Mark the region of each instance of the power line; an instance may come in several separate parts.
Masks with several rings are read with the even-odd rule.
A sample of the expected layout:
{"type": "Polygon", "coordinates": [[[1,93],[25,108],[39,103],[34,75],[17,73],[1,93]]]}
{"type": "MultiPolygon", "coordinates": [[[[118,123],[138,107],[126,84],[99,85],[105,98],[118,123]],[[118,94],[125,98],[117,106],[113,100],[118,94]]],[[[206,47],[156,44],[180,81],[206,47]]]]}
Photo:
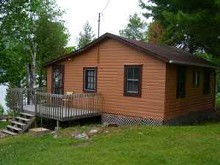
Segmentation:
{"type": "Polygon", "coordinates": [[[100,35],[100,27],[101,17],[101,13],[103,15],[104,12],[107,8],[110,2],[110,0],[108,0],[105,6],[102,11],[98,13],[98,38],[100,35]]]}
{"type": "Polygon", "coordinates": [[[103,14],[103,13],[107,8],[110,2],[110,0],[108,0],[104,8],[101,13],[103,14]]]}

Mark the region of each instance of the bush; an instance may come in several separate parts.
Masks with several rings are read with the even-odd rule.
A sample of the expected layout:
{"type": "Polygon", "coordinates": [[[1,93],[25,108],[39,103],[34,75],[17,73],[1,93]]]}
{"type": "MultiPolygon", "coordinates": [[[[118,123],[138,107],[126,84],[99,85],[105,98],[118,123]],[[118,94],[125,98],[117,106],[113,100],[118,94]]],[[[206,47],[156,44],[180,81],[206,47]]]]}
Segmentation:
{"type": "Polygon", "coordinates": [[[0,103],[0,116],[3,115],[4,111],[4,109],[2,105],[0,103]]]}

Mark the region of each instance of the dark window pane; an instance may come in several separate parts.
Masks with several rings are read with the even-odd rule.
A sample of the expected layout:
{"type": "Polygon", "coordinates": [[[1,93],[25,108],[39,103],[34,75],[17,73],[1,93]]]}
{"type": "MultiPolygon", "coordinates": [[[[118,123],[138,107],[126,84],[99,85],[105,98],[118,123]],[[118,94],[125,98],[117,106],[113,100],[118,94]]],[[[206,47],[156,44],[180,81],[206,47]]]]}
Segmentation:
{"type": "Polygon", "coordinates": [[[138,83],[139,85],[138,81],[128,81],[127,84],[127,92],[130,93],[138,93],[138,83]]]}
{"type": "Polygon", "coordinates": [[[134,79],[138,79],[139,77],[139,68],[133,68],[133,77],[134,79]]]}
{"type": "Polygon", "coordinates": [[[200,72],[198,71],[194,71],[193,74],[193,85],[194,87],[198,87],[199,86],[200,72]]]}
{"type": "Polygon", "coordinates": [[[89,71],[89,76],[92,77],[93,75],[93,71],[89,71]]]}
{"type": "Polygon", "coordinates": [[[140,68],[130,67],[132,68],[128,68],[127,71],[127,78],[130,79],[138,79],[139,77],[139,72],[140,68]]]}
{"type": "Polygon", "coordinates": [[[124,93],[125,95],[134,96],[140,96],[141,94],[141,77],[142,67],[139,65],[135,66],[136,65],[132,66],[125,66],[125,73],[124,77],[125,75],[124,93]]]}
{"type": "Polygon", "coordinates": [[[128,68],[127,71],[127,77],[128,79],[132,79],[132,68],[128,68]]]}
{"type": "Polygon", "coordinates": [[[177,68],[177,77],[176,92],[176,96],[177,98],[181,98],[185,97],[185,89],[186,73],[186,68],[182,66],[178,67],[177,68]]]}
{"type": "Polygon", "coordinates": [[[204,71],[204,75],[203,80],[204,78],[203,87],[203,94],[207,95],[208,94],[210,93],[210,71],[204,71]]]}
{"type": "Polygon", "coordinates": [[[84,86],[85,90],[91,91],[95,91],[96,89],[96,80],[97,82],[96,78],[96,74],[97,70],[95,69],[91,69],[87,68],[89,69],[85,69],[85,77],[84,84],[85,82],[84,86]]]}

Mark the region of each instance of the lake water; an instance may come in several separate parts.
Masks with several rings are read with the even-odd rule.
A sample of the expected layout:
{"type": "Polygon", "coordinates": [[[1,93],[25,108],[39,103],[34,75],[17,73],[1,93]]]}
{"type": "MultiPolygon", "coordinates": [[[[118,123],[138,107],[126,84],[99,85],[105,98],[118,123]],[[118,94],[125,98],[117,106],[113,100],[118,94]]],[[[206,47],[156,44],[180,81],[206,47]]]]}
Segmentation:
{"type": "Polygon", "coordinates": [[[6,105],[5,99],[7,86],[1,85],[0,86],[0,103],[4,108],[5,111],[8,109],[6,105]]]}

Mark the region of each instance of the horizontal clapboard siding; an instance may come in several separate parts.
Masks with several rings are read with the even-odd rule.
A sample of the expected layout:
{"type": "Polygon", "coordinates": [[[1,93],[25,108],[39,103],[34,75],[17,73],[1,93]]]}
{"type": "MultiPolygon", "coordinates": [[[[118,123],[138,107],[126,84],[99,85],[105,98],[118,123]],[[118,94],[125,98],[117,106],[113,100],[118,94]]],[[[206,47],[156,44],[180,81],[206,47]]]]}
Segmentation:
{"type": "Polygon", "coordinates": [[[176,70],[176,65],[167,64],[166,81],[166,91],[165,112],[165,120],[173,119],[174,118],[178,116],[184,115],[195,112],[200,111],[209,111],[214,109],[214,89],[215,91],[214,82],[214,76],[212,73],[211,77],[210,90],[210,94],[208,95],[204,95],[203,92],[203,81],[204,77],[203,76],[204,68],[188,66],[186,72],[186,94],[185,98],[176,98],[176,79],[177,75],[176,70]],[[200,83],[198,87],[194,87],[193,84],[193,71],[199,71],[200,73],[200,83]]]}
{"type": "MultiPolygon", "coordinates": [[[[83,93],[83,67],[97,67],[98,71],[98,87],[97,92],[102,93],[104,99],[103,102],[104,112],[120,114],[130,116],[144,117],[159,118],[163,118],[164,116],[165,82],[166,64],[163,62],[157,59],[142,53],[119,42],[111,39],[109,39],[92,48],[88,51],[82,54],[62,62],[65,66],[64,88],[64,92],[71,91],[78,93],[83,93]],[[124,82],[124,65],[134,65],[143,64],[142,87],[142,97],[133,97],[123,96],[124,82]]],[[[51,89],[51,81],[47,81],[48,89],[51,89]]],[[[48,80],[50,80],[50,76],[51,72],[48,69],[48,80]]]]}
{"type": "Polygon", "coordinates": [[[124,115],[144,117],[162,118],[164,109],[164,99],[165,85],[163,85],[165,82],[165,65],[163,62],[141,53],[133,49],[122,44],[112,40],[108,40],[100,46],[100,59],[99,82],[99,88],[104,95],[104,108],[106,112],[123,114],[124,115]],[[133,97],[123,96],[124,82],[124,65],[130,65],[134,65],[143,64],[142,85],[142,98],[137,98],[133,97]],[[159,76],[154,77],[156,73],[159,76]]]}

